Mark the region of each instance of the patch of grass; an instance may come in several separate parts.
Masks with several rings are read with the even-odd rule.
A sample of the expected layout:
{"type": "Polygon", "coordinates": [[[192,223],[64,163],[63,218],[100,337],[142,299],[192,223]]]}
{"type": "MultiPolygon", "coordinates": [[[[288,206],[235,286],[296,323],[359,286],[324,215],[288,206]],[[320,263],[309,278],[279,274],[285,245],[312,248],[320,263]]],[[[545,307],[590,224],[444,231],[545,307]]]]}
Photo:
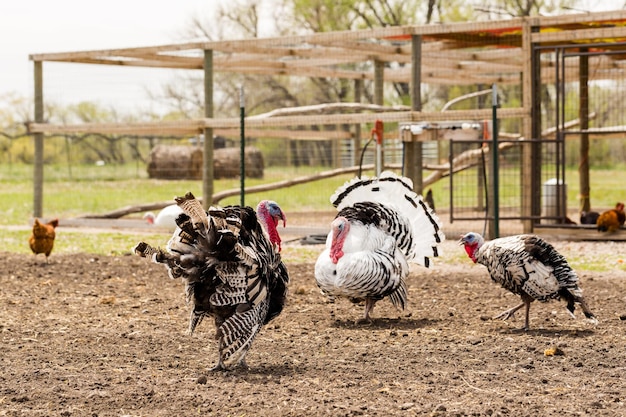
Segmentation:
{"type": "MultiPolygon", "coordinates": [[[[145,241],[156,246],[164,246],[172,234],[147,234],[141,233],[135,234],[124,232],[95,232],[90,230],[70,229],[58,228],[52,254],[90,253],[100,255],[126,255],[131,254],[131,249],[140,241],[145,241]]],[[[31,233],[29,229],[21,230],[2,230],[3,251],[15,253],[32,254],[28,244],[28,239],[31,233]]]]}
{"type": "MultiPolygon", "coordinates": [[[[108,171],[101,171],[100,176],[89,181],[68,179],[56,176],[46,177],[43,199],[44,217],[70,218],[88,214],[104,213],[126,206],[156,202],[173,201],[174,197],[190,191],[197,196],[202,196],[202,182],[194,180],[157,180],[130,176],[125,179],[111,180],[105,179],[113,176],[114,167],[96,167],[108,171]]],[[[245,204],[254,206],[261,199],[272,199],[278,202],[285,212],[322,211],[332,209],[329,199],[335,188],[353,176],[344,176],[298,185],[284,189],[246,195],[245,204]]],[[[15,175],[0,174],[0,225],[26,225],[31,218],[33,211],[33,195],[32,172],[29,177],[23,165],[20,169],[15,165],[11,172],[15,175]]],[[[325,168],[267,168],[264,179],[246,179],[246,187],[275,182],[312,174],[325,168]]],[[[238,179],[215,180],[214,192],[240,188],[240,184],[238,179]]],[[[223,205],[240,203],[240,198],[239,194],[219,202],[223,205]]]]}
{"type": "Polygon", "coordinates": [[[626,259],[618,253],[609,254],[603,253],[598,253],[596,254],[573,254],[567,257],[568,262],[573,269],[577,271],[596,272],[604,272],[620,270],[622,271],[626,271],[626,259]]]}
{"type": "MultiPolygon", "coordinates": [[[[152,202],[171,201],[174,196],[190,191],[199,196],[203,193],[201,181],[181,180],[156,180],[146,178],[145,170],[133,164],[123,166],[94,166],[72,167],[71,176],[68,169],[59,167],[46,167],[44,193],[44,217],[70,218],[88,214],[105,213],[125,206],[152,202]]],[[[20,253],[30,253],[27,242],[31,230],[26,230],[32,218],[33,200],[32,166],[14,164],[0,167],[0,226],[15,225],[25,226],[25,230],[2,229],[3,250],[20,253]]],[[[254,206],[261,197],[278,201],[289,219],[289,213],[321,211],[333,211],[328,199],[335,189],[353,176],[350,174],[263,193],[246,195],[246,204],[254,206]]],[[[123,254],[142,239],[156,245],[165,245],[170,235],[155,235],[151,237],[120,232],[98,233],[63,230],[54,249],[58,253],[69,253],[82,252],[98,254],[123,254]]],[[[621,166],[614,169],[594,169],[591,174],[591,201],[594,209],[613,207],[616,201],[626,200],[626,194],[622,193],[621,166]]],[[[265,169],[265,179],[246,179],[246,187],[310,175],[327,169],[322,167],[273,167],[265,169]]],[[[598,258],[585,255],[571,259],[576,269],[602,271],[625,268],[620,257],[611,255],[598,258]]],[[[566,173],[568,198],[568,208],[577,207],[579,191],[577,169],[568,169],[566,173]]],[[[294,262],[308,262],[316,258],[317,250],[285,247],[283,257],[294,262]]],[[[448,207],[449,182],[443,179],[432,186],[437,207],[448,207]]],[[[215,192],[238,188],[240,184],[238,179],[215,180],[215,192]]],[[[239,203],[241,198],[237,195],[221,201],[222,205],[239,203]]],[[[465,261],[462,254],[451,262],[465,261]]],[[[130,216],[139,218],[141,213],[130,216]]]]}

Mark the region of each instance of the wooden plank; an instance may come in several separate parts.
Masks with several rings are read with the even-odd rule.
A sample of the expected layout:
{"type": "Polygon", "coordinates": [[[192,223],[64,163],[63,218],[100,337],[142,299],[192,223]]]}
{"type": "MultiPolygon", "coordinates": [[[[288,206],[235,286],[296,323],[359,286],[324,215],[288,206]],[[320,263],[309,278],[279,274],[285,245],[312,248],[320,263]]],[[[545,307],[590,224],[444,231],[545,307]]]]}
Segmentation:
{"type": "Polygon", "coordinates": [[[607,24],[611,24],[611,22],[617,22],[626,20],[626,10],[617,9],[609,11],[586,13],[569,14],[565,15],[548,16],[537,18],[535,25],[540,25],[543,27],[568,25],[577,24],[594,24],[601,22],[607,22],[607,24]]]}
{"type": "Polygon", "coordinates": [[[487,31],[495,31],[518,28],[521,28],[524,20],[523,18],[515,18],[508,20],[477,22],[467,22],[440,24],[434,25],[412,26],[410,28],[411,34],[418,35],[423,35],[426,39],[428,36],[439,35],[447,35],[453,33],[475,33],[487,31]]]}
{"type": "MultiPolygon", "coordinates": [[[[58,62],[77,63],[88,64],[109,65],[118,66],[141,67],[176,69],[202,69],[202,60],[198,60],[194,63],[178,61],[167,62],[157,61],[128,60],[124,59],[105,59],[85,58],[83,59],[59,60],[53,59],[46,62],[58,62]]],[[[38,63],[42,61],[34,61],[38,63]]]]}
{"type": "MultiPolygon", "coordinates": [[[[295,130],[259,129],[249,128],[246,126],[246,137],[263,138],[282,138],[294,140],[307,141],[336,140],[349,139],[353,139],[353,134],[350,132],[338,130],[334,131],[326,130],[295,130]]],[[[239,138],[239,128],[232,128],[230,129],[214,129],[214,134],[220,136],[239,138]]]]}
{"type": "Polygon", "coordinates": [[[80,124],[58,125],[43,123],[31,123],[28,127],[30,133],[64,134],[69,133],[99,133],[139,135],[146,134],[153,134],[161,136],[196,134],[201,133],[204,123],[200,120],[182,120],[174,122],[151,122],[129,123],[86,123],[80,124]]]}
{"type": "Polygon", "coordinates": [[[567,30],[556,32],[533,33],[530,40],[535,43],[545,44],[546,43],[560,43],[569,44],[584,41],[592,42],[599,41],[605,41],[616,38],[623,42],[626,38],[626,27],[622,26],[617,26],[615,27],[567,30]]]}
{"type": "MultiPolygon", "coordinates": [[[[533,29],[530,21],[524,22],[522,42],[523,69],[521,79],[522,87],[522,106],[526,109],[527,113],[523,118],[521,128],[522,136],[526,138],[532,138],[533,134],[532,117],[531,117],[533,98],[533,70],[532,49],[531,36],[533,29]]],[[[533,204],[532,197],[532,151],[531,147],[525,146],[521,149],[522,154],[521,175],[521,214],[527,218],[531,217],[533,204]]],[[[530,220],[522,220],[523,233],[532,233],[534,222],[530,220]]]]}
{"type": "Polygon", "coordinates": [[[613,233],[602,233],[597,231],[595,226],[591,225],[587,227],[583,226],[575,226],[567,227],[562,225],[558,226],[550,225],[536,225],[535,229],[535,233],[549,240],[576,241],[626,241],[626,230],[623,228],[613,233]]]}
{"type": "MultiPolygon", "coordinates": [[[[404,122],[463,120],[485,120],[491,117],[491,109],[481,110],[451,110],[444,112],[418,112],[404,111],[389,113],[343,114],[319,115],[304,115],[260,118],[250,117],[246,118],[246,128],[260,128],[286,126],[315,125],[358,124],[374,123],[377,118],[387,123],[404,122]]],[[[33,123],[29,125],[29,133],[65,134],[76,133],[100,133],[136,135],[148,134],[161,136],[192,135],[201,133],[203,128],[226,129],[237,129],[239,125],[239,118],[206,118],[201,119],[160,122],[120,123],[91,123],[64,125],[57,125],[45,123],[33,123]]],[[[508,118],[523,118],[528,112],[521,108],[504,108],[498,110],[498,116],[503,119],[508,118]]]]}

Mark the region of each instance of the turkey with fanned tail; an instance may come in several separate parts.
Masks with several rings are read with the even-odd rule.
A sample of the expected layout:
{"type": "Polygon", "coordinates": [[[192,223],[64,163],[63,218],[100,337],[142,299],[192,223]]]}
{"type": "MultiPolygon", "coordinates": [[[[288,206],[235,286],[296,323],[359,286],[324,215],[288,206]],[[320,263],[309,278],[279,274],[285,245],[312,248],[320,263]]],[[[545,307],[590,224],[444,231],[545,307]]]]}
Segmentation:
{"type": "Polygon", "coordinates": [[[593,322],[598,323],[595,317],[588,307],[578,285],[579,280],[576,273],[570,266],[565,258],[550,244],[536,235],[517,235],[494,239],[486,242],[480,234],[471,232],[461,237],[459,244],[463,245],[467,254],[475,263],[479,263],[487,267],[492,280],[513,293],[521,296],[522,303],[494,317],[506,320],[514,315],[516,311],[525,306],[525,320],[524,329],[529,330],[529,312],[531,302],[535,300],[546,301],[553,299],[564,299],[567,303],[567,310],[572,316],[575,309],[575,303],[579,303],[585,316],[593,322]]]}
{"type": "Polygon", "coordinates": [[[228,369],[238,365],[246,366],[245,356],[261,327],[280,314],[285,304],[289,279],[288,272],[280,257],[281,241],[277,229],[278,220],[286,221],[284,214],[276,202],[266,200],[259,202],[256,212],[250,207],[230,206],[222,208],[210,207],[208,214],[192,193],[175,199],[183,212],[176,220],[178,227],[169,241],[165,250],[141,242],[134,249],[135,254],[165,265],[171,278],[182,278],[186,285],[186,297],[192,308],[189,327],[191,334],[204,317],[209,316],[214,318],[218,343],[219,359],[213,370],[228,369]]]}
{"type": "Polygon", "coordinates": [[[326,240],[326,247],[317,260],[315,267],[315,278],[322,293],[330,297],[346,297],[354,301],[365,301],[364,321],[369,321],[372,310],[376,302],[388,296],[396,308],[405,309],[407,302],[407,289],[405,280],[409,272],[409,263],[416,263],[426,267],[430,266],[430,258],[438,256],[438,246],[445,238],[439,218],[420,196],[413,191],[411,179],[388,172],[384,172],[377,177],[369,178],[356,178],[339,187],[329,200],[338,210],[326,240]]]}

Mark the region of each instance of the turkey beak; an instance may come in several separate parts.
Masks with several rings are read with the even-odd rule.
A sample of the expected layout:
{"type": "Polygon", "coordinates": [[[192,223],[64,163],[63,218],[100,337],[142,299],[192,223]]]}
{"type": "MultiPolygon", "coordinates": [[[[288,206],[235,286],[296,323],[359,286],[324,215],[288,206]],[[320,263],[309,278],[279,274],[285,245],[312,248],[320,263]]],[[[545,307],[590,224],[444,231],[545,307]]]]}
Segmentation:
{"type": "Polygon", "coordinates": [[[466,242],[463,235],[461,235],[460,238],[459,242],[458,240],[458,245],[464,245],[466,242]]]}
{"type": "Polygon", "coordinates": [[[286,227],[286,217],[283,211],[281,210],[279,214],[274,218],[277,225],[278,223],[278,219],[281,219],[283,222],[283,227],[286,227]]]}

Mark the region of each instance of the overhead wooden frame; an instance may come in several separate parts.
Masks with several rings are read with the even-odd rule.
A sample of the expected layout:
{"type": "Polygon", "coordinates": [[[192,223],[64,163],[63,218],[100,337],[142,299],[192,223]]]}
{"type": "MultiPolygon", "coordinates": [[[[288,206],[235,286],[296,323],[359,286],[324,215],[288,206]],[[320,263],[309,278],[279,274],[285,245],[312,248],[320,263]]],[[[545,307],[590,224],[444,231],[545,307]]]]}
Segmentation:
{"type": "Polygon", "coordinates": [[[75,52],[36,54],[29,55],[32,61],[67,62],[106,65],[180,69],[203,69],[203,50],[213,50],[213,71],[249,74],[358,79],[374,79],[373,66],[363,65],[374,61],[404,64],[401,70],[385,69],[385,81],[410,82],[411,35],[422,35],[422,73],[441,75],[427,78],[429,83],[437,84],[482,83],[514,83],[522,70],[522,34],[525,21],[539,30],[530,37],[533,43],[583,42],[598,39],[626,40],[626,11],[620,11],[507,20],[503,21],[391,27],[368,30],[331,32],[288,37],[198,42],[145,47],[75,52]],[[458,76],[460,70],[464,77],[458,76]]]}
{"type": "MultiPolygon", "coordinates": [[[[602,41],[606,50],[625,52],[620,54],[589,56],[590,79],[623,78],[621,70],[626,64],[626,10],[608,12],[511,19],[500,21],[389,27],[358,31],[344,31],[271,38],[196,42],[132,48],[37,54],[28,56],[35,63],[35,123],[31,124],[30,131],[35,134],[36,161],[43,161],[43,133],[103,132],[157,134],[192,134],[212,132],[216,129],[234,129],[238,121],[227,118],[215,118],[211,112],[203,119],[176,122],[55,126],[43,122],[42,62],[58,62],[87,64],[197,70],[205,71],[205,83],[216,73],[228,73],[365,80],[373,80],[377,92],[382,91],[382,83],[395,82],[440,85],[463,85],[520,84],[525,98],[519,108],[500,109],[499,117],[522,118],[522,136],[531,138],[533,129],[532,113],[535,97],[531,93],[533,79],[549,80],[555,74],[550,60],[538,60],[535,68],[531,57],[533,45],[582,45],[602,41]],[[415,54],[415,41],[419,37],[419,58],[415,54]]],[[[258,119],[248,118],[247,124],[253,129],[271,129],[276,127],[321,124],[355,124],[370,123],[377,119],[394,122],[467,120],[490,117],[484,111],[424,112],[416,110],[399,112],[368,112],[317,116],[305,115],[286,116],[258,119]]],[[[41,188],[35,185],[34,216],[41,216],[41,188]]],[[[43,169],[35,167],[35,184],[42,182],[43,169]]],[[[567,73],[577,77],[576,69],[567,73]]]]}

